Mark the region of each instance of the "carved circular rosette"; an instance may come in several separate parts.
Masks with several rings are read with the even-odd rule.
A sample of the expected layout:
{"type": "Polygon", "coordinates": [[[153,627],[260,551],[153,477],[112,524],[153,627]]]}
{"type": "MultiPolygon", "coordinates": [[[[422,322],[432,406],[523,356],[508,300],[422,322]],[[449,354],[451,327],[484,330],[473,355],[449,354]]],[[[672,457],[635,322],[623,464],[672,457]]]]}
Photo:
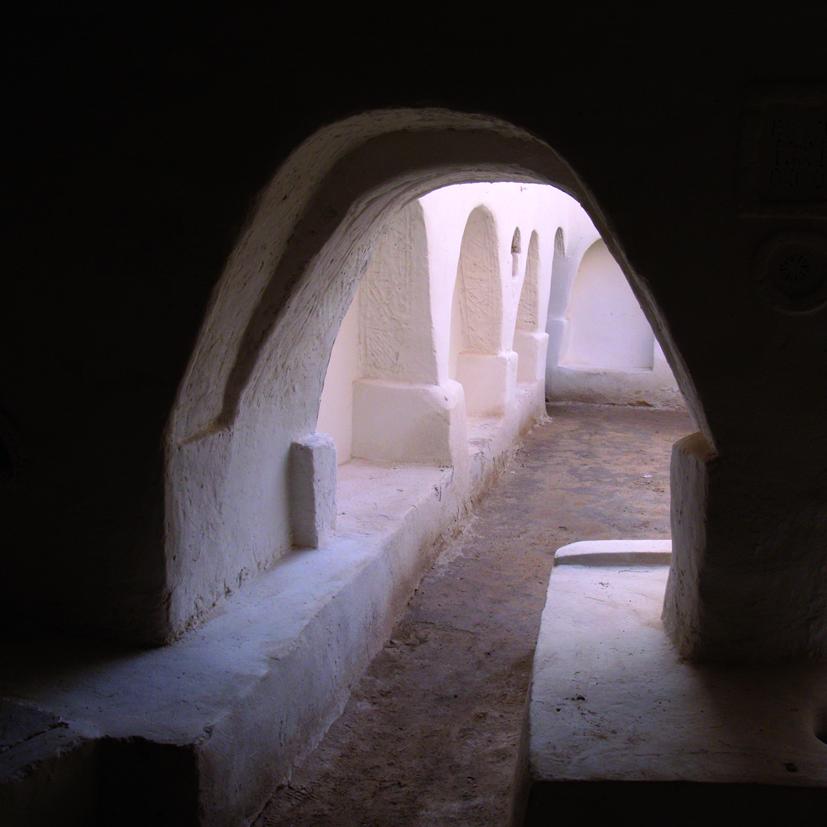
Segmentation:
{"type": "Polygon", "coordinates": [[[764,300],[775,310],[792,315],[817,313],[827,308],[827,237],[812,233],[784,233],[772,237],[760,247],[756,260],[755,274],[757,286],[764,300]]]}

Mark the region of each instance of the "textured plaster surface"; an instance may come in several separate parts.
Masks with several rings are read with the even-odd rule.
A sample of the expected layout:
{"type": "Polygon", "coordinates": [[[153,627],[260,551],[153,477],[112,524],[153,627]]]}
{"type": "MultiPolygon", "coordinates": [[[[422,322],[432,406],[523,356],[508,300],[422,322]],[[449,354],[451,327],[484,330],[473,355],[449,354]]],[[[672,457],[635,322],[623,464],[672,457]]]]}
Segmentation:
{"type": "Polygon", "coordinates": [[[361,299],[360,324],[360,341],[362,374],[365,378],[416,383],[434,383],[438,382],[437,359],[434,344],[431,299],[433,279],[438,276],[429,267],[428,237],[423,208],[418,200],[405,206],[387,222],[374,247],[358,292],[361,299]]]}
{"type": "Polygon", "coordinates": [[[702,434],[693,434],[674,445],[671,467],[673,500],[672,521],[675,552],[664,604],[664,622],[683,655],[694,659],[724,661],[733,658],[757,662],[805,657],[823,660],[827,651],[827,615],[822,608],[827,594],[820,575],[827,553],[827,513],[821,501],[820,485],[809,482],[801,466],[785,475],[767,477],[757,490],[749,486],[762,462],[772,450],[771,442],[749,462],[731,463],[715,452],[702,434]],[[783,553],[769,555],[767,550],[788,543],[790,548],[783,553]],[[779,511],[783,502],[790,503],[787,512],[779,511]]]}

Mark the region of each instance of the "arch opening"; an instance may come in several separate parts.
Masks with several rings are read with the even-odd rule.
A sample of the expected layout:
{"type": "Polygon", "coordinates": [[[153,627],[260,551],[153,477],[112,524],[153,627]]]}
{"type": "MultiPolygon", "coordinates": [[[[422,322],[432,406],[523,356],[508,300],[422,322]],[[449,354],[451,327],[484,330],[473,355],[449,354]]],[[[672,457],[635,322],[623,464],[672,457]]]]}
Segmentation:
{"type": "Polygon", "coordinates": [[[436,189],[390,215],[377,237],[364,273],[335,340],[321,396],[316,432],[330,434],[336,447],[338,474],[326,484],[337,492],[336,516],[347,518],[359,509],[349,492],[374,488],[365,477],[382,478],[388,488],[394,484],[378,463],[449,465],[470,491],[477,481],[469,478],[468,457],[493,455],[495,441],[506,446],[544,411],[544,373],[545,335],[540,329],[540,305],[547,303],[549,280],[540,278],[540,236],[536,228],[531,234],[529,262],[521,284],[506,278],[515,239],[503,236],[499,228],[532,221],[551,238],[557,221],[589,221],[579,205],[565,194],[549,186],[499,183],[455,185],[436,189]],[[525,373],[517,384],[518,368],[525,373]]]}
{"type": "Polygon", "coordinates": [[[561,364],[595,369],[652,370],[653,360],[654,335],[620,268],[612,257],[603,241],[599,239],[590,246],[581,260],[574,282],[567,312],[570,331],[561,364]]]}
{"type": "Polygon", "coordinates": [[[580,240],[576,255],[555,254],[554,277],[556,290],[550,299],[548,330],[551,338],[547,376],[549,400],[570,401],[609,404],[634,404],[662,408],[683,409],[685,404],[677,383],[651,326],[625,275],[603,239],[596,236],[596,229],[580,240]]]}
{"type": "MultiPolygon", "coordinates": [[[[251,575],[271,567],[292,546],[289,447],[314,430],[328,361],[337,332],[387,222],[406,205],[453,184],[492,181],[549,184],[576,195],[620,252],[594,200],[561,158],[532,137],[498,121],[446,112],[401,110],[361,116],[317,133],[296,151],[267,188],[220,281],[178,396],[167,430],[166,584],[169,610],[162,636],[167,639],[189,626],[251,575]]],[[[443,364],[437,366],[435,386],[449,388],[452,370],[465,391],[462,353],[480,354],[479,347],[516,368],[518,358],[508,331],[514,331],[518,308],[497,332],[489,325],[481,308],[464,306],[459,298],[464,341],[453,369],[449,339],[452,302],[446,298],[438,311],[447,315],[443,364]]],[[[663,336],[669,334],[652,301],[640,286],[663,336]]],[[[462,398],[474,415],[470,393],[462,398]]],[[[505,245],[504,261],[515,254],[505,245]]]]}

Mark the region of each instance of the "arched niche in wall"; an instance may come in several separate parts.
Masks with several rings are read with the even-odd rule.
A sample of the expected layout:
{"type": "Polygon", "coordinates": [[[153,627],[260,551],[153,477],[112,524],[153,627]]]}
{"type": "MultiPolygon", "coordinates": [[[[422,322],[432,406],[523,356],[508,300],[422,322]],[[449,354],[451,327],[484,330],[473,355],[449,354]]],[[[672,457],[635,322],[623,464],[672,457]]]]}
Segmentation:
{"type": "Polygon", "coordinates": [[[603,404],[641,404],[663,408],[681,408],[685,407],[675,378],[623,274],[601,240],[590,237],[590,231],[576,240],[574,253],[569,256],[555,253],[552,294],[549,303],[548,331],[550,335],[546,375],[546,392],[548,400],[558,402],[570,401],[603,404]]]}
{"type": "Polygon", "coordinates": [[[611,254],[603,240],[599,239],[592,244],[583,256],[575,277],[567,310],[568,334],[560,364],[567,367],[625,370],[651,370],[653,365],[654,334],[621,269],[611,254]]]}
{"type": "Polygon", "coordinates": [[[503,287],[499,259],[497,226],[493,215],[486,207],[478,206],[469,215],[462,237],[453,299],[450,353],[451,377],[463,385],[467,413],[472,416],[502,416],[513,397],[517,360],[514,352],[503,352],[503,287]]]}
{"type": "Polygon", "coordinates": [[[520,258],[522,253],[521,236],[519,226],[514,231],[511,243],[511,252],[512,262],[511,275],[515,278],[519,275],[520,269],[520,258]]]}
{"type": "MultiPolygon", "coordinates": [[[[522,129],[494,118],[433,109],[371,111],[321,129],[294,150],[262,192],[216,287],[189,364],[181,381],[166,431],[164,556],[157,595],[129,597],[147,601],[147,640],[166,640],[194,624],[248,577],[271,566],[291,548],[289,447],[315,429],[326,368],[337,332],[354,295],[386,215],[435,189],[459,183],[509,181],[553,184],[576,196],[604,232],[611,232],[592,194],[555,151],[522,129]]],[[[682,367],[681,377],[700,423],[705,421],[687,371],[682,367]]],[[[670,348],[669,331],[644,283],[640,286],[670,348]]],[[[500,355],[501,337],[491,335],[489,356],[500,355]]],[[[674,363],[683,366],[678,353],[672,352],[674,363]]],[[[465,346],[475,347],[476,333],[465,346]]]]}

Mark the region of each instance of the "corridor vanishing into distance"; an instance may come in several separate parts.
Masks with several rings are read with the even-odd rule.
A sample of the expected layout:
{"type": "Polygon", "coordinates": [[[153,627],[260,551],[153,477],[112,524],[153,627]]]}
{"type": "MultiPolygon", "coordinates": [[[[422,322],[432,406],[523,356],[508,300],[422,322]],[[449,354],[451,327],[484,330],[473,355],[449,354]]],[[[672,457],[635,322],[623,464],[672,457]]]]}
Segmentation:
{"type": "Polygon", "coordinates": [[[257,821],[257,827],[327,825],[505,825],[535,641],[555,549],[585,539],[653,539],[669,537],[669,459],[672,443],[694,430],[687,413],[631,407],[560,404],[549,407],[550,419],[534,427],[523,439],[515,455],[423,579],[392,636],[353,691],[346,708],[315,751],[298,767],[290,783],[279,787],[257,821]]]}

